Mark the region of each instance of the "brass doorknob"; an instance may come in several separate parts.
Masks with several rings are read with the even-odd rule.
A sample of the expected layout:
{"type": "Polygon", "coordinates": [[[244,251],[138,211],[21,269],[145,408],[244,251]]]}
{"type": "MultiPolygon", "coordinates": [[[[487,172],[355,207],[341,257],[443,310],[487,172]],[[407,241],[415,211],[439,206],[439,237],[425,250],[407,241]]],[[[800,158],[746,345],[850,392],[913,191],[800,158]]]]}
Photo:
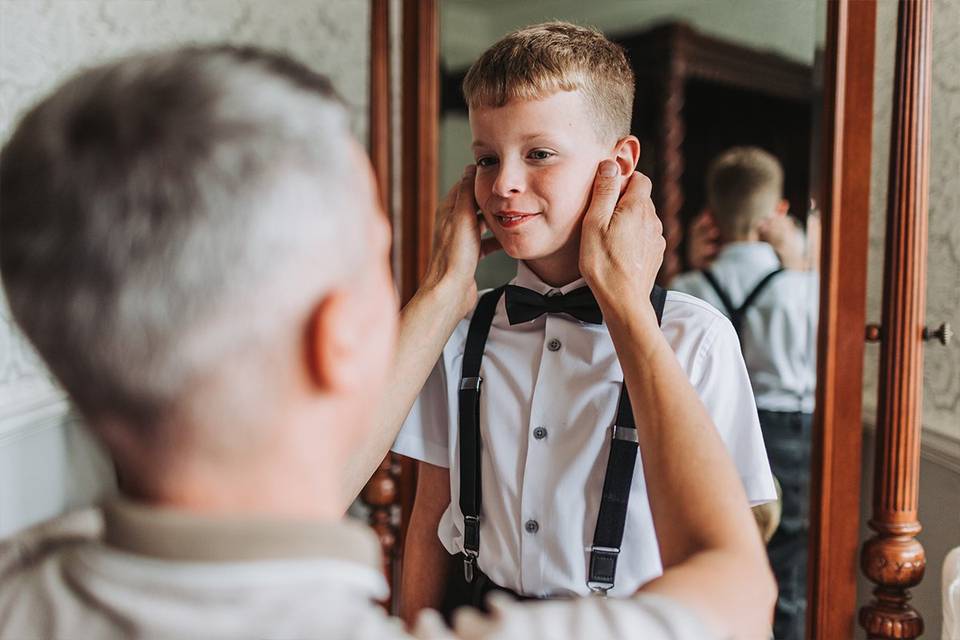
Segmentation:
{"type": "Polygon", "coordinates": [[[953,332],[949,323],[945,322],[935,329],[925,327],[923,331],[923,340],[926,341],[937,340],[943,345],[948,345],[951,341],[953,337],[953,332]]]}

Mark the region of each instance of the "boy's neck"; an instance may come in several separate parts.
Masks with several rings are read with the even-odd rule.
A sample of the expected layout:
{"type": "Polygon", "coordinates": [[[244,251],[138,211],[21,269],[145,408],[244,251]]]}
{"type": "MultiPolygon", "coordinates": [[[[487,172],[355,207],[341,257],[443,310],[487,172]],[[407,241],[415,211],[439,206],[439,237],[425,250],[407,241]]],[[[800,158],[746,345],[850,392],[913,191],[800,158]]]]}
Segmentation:
{"type": "Polygon", "coordinates": [[[760,233],[755,229],[754,229],[745,234],[735,234],[731,236],[721,236],[720,241],[721,246],[734,243],[755,242],[760,242],[760,233]]]}
{"type": "Polygon", "coordinates": [[[542,258],[531,260],[523,260],[524,264],[545,284],[558,289],[571,283],[581,278],[581,274],[579,270],[579,250],[572,258],[563,252],[542,258]]]}

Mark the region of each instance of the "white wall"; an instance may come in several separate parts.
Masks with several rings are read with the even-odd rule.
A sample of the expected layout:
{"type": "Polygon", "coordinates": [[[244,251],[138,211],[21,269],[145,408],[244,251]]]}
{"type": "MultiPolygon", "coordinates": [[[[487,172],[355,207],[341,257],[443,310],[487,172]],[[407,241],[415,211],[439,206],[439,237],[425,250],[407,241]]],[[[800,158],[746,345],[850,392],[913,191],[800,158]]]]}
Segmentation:
{"type": "MultiPolygon", "coordinates": [[[[926,315],[928,326],[949,320],[957,331],[960,327],[960,80],[960,4],[954,0],[933,0],[932,130],[930,176],[927,299],[926,315]]],[[[960,544],[960,339],[946,347],[930,342],[924,353],[923,423],[919,501],[920,521],[924,528],[919,538],[926,550],[927,564],[924,580],[914,592],[913,604],[924,616],[927,629],[924,637],[939,638],[941,609],[939,591],[942,563],[948,550],[960,544]]],[[[879,322],[882,293],[883,261],[897,11],[896,3],[891,0],[879,1],[876,57],[868,299],[868,320],[879,322]]],[[[867,426],[864,450],[863,521],[871,516],[873,450],[879,367],[879,346],[868,345],[865,356],[864,385],[864,420],[867,426]]],[[[861,578],[859,603],[864,604],[870,597],[870,585],[861,578]]]]}
{"type": "MultiPolygon", "coordinates": [[[[352,108],[354,132],[363,140],[366,134],[369,9],[368,0],[285,0],[276,3],[263,0],[0,0],[0,141],[5,141],[18,119],[29,106],[77,69],[135,51],[187,43],[226,41],[281,49],[331,77],[338,90],[352,108]]],[[[0,536],[94,499],[113,488],[112,466],[92,444],[77,420],[70,417],[64,394],[55,387],[13,325],[7,307],[0,296],[0,536]]]]}

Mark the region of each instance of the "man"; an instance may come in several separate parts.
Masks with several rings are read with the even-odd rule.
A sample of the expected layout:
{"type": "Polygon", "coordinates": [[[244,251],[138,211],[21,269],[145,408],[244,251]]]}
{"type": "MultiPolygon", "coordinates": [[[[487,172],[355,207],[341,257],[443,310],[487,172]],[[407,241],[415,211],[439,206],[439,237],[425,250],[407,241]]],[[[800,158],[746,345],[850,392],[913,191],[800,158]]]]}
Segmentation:
{"type": "MultiPolygon", "coordinates": [[[[135,57],[79,74],[26,115],[0,156],[0,270],[14,316],[116,461],[124,486],[124,498],[21,535],[0,547],[0,637],[406,637],[403,629],[373,602],[386,594],[376,538],[361,526],[343,521],[344,510],[391,442],[454,325],[474,303],[472,276],[482,247],[469,176],[446,201],[437,252],[424,285],[404,311],[394,354],[397,324],[388,266],[388,235],[363,154],[347,133],[345,114],[326,80],[284,57],[249,49],[195,48],[135,57]],[[376,414],[388,378],[389,394],[376,414]]],[[[738,480],[710,422],[659,333],[647,296],[664,247],[645,178],[634,176],[615,211],[621,180],[601,174],[584,227],[581,267],[609,322],[635,405],[646,408],[636,421],[666,572],[635,599],[497,606],[493,619],[460,618],[456,632],[462,637],[572,637],[600,634],[657,638],[760,637],[768,624],[774,589],[738,480]]],[[[442,632],[427,619],[416,633],[424,637],[442,632]]]]}

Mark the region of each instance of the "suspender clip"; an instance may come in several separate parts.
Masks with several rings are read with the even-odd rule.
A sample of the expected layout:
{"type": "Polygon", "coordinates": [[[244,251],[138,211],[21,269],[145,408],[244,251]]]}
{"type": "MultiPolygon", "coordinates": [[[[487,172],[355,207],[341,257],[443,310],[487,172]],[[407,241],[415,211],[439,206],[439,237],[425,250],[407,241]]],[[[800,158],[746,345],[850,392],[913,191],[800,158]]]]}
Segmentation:
{"type": "Polygon", "coordinates": [[[612,436],[614,440],[628,441],[629,442],[638,443],[638,437],[637,430],[633,428],[618,426],[614,425],[612,428],[612,436]]]}
{"type": "Polygon", "coordinates": [[[591,555],[587,585],[593,596],[606,597],[608,591],[614,587],[614,580],[617,559],[620,552],[620,548],[592,545],[590,549],[591,555]]]}
{"type": "Polygon", "coordinates": [[[464,576],[467,583],[472,584],[474,580],[475,574],[476,555],[465,554],[464,561],[464,576]]]}
{"type": "Polygon", "coordinates": [[[461,379],[460,390],[472,390],[479,391],[481,385],[482,379],[481,377],[466,377],[461,379]]]}

